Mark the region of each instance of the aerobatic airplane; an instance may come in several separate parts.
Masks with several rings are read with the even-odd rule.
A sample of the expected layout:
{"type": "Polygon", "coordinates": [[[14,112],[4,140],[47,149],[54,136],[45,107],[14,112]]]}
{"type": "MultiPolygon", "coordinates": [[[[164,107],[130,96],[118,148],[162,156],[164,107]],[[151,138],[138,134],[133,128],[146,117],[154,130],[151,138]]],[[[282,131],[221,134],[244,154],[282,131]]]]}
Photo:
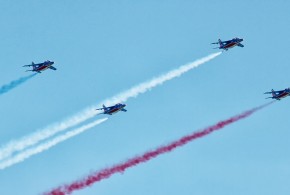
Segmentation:
{"type": "Polygon", "coordinates": [[[270,98],[278,100],[282,100],[281,99],[286,97],[289,96],[290,96],[290,88],[286,88],[285,90],[275,91],[272,89],[271,92],[266,92],[263,94],[272,94],[272,97],[267,97],[266,99],[270,98]]]}
{"type": "Polygon", "coordinates": [[[103,104],[103,108],[95,109],[98,110],[103,110],[105,111],[101,114],[106,114],[111,115],[120,111],[127,112],[127,110],[123,108],[127,105],[125,104],[117,103],[119,104],[117,104],[113,106],[107,107],[104,105],[103,104]]]}
{"type": "Polygon", "coordinates": [[[244,40],[239,38],[235,37],[237,38],[233,38],[232,40],[224,41],[220,41],[222,40],[218,39],[218,42],[212,43],[210,44],[219,44],[219,47],[213,49],[222,49],[227,51],[228,49],[236,46],[243,47],[245,46],[240,43],[244,40]]]}
{"type": "Polygon", "coordinates": [[[44,61],[46,62],[35,64],[33,61],[31,65],[25,65],[22,67],[28,67],[32,66],[32,70],[25,70],[27,71],[31,71],[41,73],[41,71],[43,71],[49,68],[49,69],[56,70],[58,70],[53,66],[51,66],[55,63],[52,61],[46,60],[48,61],[44,61]]]}

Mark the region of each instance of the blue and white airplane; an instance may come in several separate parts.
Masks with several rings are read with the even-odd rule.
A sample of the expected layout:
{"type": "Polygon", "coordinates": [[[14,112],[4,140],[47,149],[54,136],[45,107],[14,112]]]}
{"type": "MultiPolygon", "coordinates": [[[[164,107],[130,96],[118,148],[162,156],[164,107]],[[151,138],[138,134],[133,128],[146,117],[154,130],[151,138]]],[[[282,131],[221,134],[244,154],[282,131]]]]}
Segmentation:
{"type": "Polygon", "coordinates": [[[43,71],[49,68],[49,69],[56,70],[58,70],[53,66],[51,66],[55,63],[52,61],[46,60],[48,61],[44,61],[46,62],[35,64],[33,61],[31,65],[25,65],[22,67],[28,67],[32,66],[32,70],[25,70],[27,71],[31,71],[41,73],[41,71],[43,71]]]}
{"type": "Polygon", "coordinates": [[[281,99],[286,97],[289,96],[290,96],[290,88],[286,88],[285,90],[275,91],[272,89],[271,92],[266,92],[263,94],[272,94],[272,97],[267,97],[266,99],[270,98],[272,99],[281,100],[281,99]]]}
{"type": "Polygon", "coordinates": [[[243,47],[244,47],[244,45],[240,43],[244,40],[241,38],[237,38],[237,37],[230,40],[226,41],[221,41],[221,39],[218,39],[218,42],[212,43],[210,44],[219,44],[219,47],[213,49],[222,49],[227,51],[228,49],[236,46],[243,47]]]}
{"type": "Polygon", "coordinates": [[[114,106],[107,107],[104,105],[103,104],[103,108],[95,109],[98,110],[103,110],[105,111],[101,114],[106,114],[111,115],[120,111],[127,112],[127,110],[123,108],[127,105],[125,104],[117,103],[119,104],[115,104],[114,106]]]}

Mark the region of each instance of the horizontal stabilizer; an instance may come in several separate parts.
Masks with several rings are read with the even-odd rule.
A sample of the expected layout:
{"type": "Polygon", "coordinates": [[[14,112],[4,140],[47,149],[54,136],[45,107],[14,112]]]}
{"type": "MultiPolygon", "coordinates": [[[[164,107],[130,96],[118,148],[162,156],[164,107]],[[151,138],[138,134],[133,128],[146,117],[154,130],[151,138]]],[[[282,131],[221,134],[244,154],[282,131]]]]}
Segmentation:
{"type": "Polygon", "coordinates": [[[96,109],[97,110],[106,110],[107,107],[103,104],[102,106],[104,107],[96,109]]]}

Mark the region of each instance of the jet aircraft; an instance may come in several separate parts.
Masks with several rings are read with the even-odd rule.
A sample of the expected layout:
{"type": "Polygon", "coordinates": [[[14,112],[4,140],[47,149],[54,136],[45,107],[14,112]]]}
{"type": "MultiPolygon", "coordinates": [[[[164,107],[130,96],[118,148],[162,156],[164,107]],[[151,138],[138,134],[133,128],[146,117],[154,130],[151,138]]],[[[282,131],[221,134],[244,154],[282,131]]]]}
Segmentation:
{"type": "Polygon", "coordinates": [[[272,99],[281,100],[281,99],[286,97],[289,96],[290,96],[290,88],[286,88],[286,89],[278,91],[274,91],[272,88],[271,92],[266,92],[263,94],[272,94],[272,97],[267,97],[266,99],[270,98],[272,99]]]}
{"type": "Polygon", "coordinates": [[[127,105],[125,104],[117,103],[119,104],[115,104],[114,106],[106,107],[103,103],[103,108],[95,109],[98,110],[103,110],[105,111],[101,114],[106,114],[111,115],[120,111],[127,112],[127,110],[123,108],[127,105]]]}
{"type": "Polygon", "coordinates": [[[213,49],[222,49],[227,51],[228,49],[236,46],[243,47],[245,46],[240,43],[244,40],[240,38],[235,37],[237,38],[230,39],[232,40],[225,41],[221,41],[221,39],[218,39],[218,42],[210,43],[213,44],[219,44],[219,47],[213,49]]]}
{"type": "Polygon", "coordinates": [[[51,66],[55,63],[52,61],[46,60],[48,61],[44,61],[46,62],[35,64],[33,61],[31,65],[25,65],[22,67],[28,67],[32,66],[32,70],[25,70],[27,71],[31,71],[41,73],[41,71],[43,71],[49,68],[49,69],[56,70],[58,70],[53,66],[51,66]]]}

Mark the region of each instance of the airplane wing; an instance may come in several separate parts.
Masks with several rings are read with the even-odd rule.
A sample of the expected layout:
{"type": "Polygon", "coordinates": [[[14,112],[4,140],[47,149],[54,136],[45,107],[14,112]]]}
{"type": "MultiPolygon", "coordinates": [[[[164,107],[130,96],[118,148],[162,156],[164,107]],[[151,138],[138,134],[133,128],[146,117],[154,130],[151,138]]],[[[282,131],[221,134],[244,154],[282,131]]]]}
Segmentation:
{"type": "Polygon", "coordinates": [[[244,45],[240,43],[238,43],[237,46],[242,47],[244,47],[244,45]]]}
{"type": "Polygon", "coordinates": [[[53,70],[57,70],[55,67],[51,66],[49,68],[53,70]]]}

